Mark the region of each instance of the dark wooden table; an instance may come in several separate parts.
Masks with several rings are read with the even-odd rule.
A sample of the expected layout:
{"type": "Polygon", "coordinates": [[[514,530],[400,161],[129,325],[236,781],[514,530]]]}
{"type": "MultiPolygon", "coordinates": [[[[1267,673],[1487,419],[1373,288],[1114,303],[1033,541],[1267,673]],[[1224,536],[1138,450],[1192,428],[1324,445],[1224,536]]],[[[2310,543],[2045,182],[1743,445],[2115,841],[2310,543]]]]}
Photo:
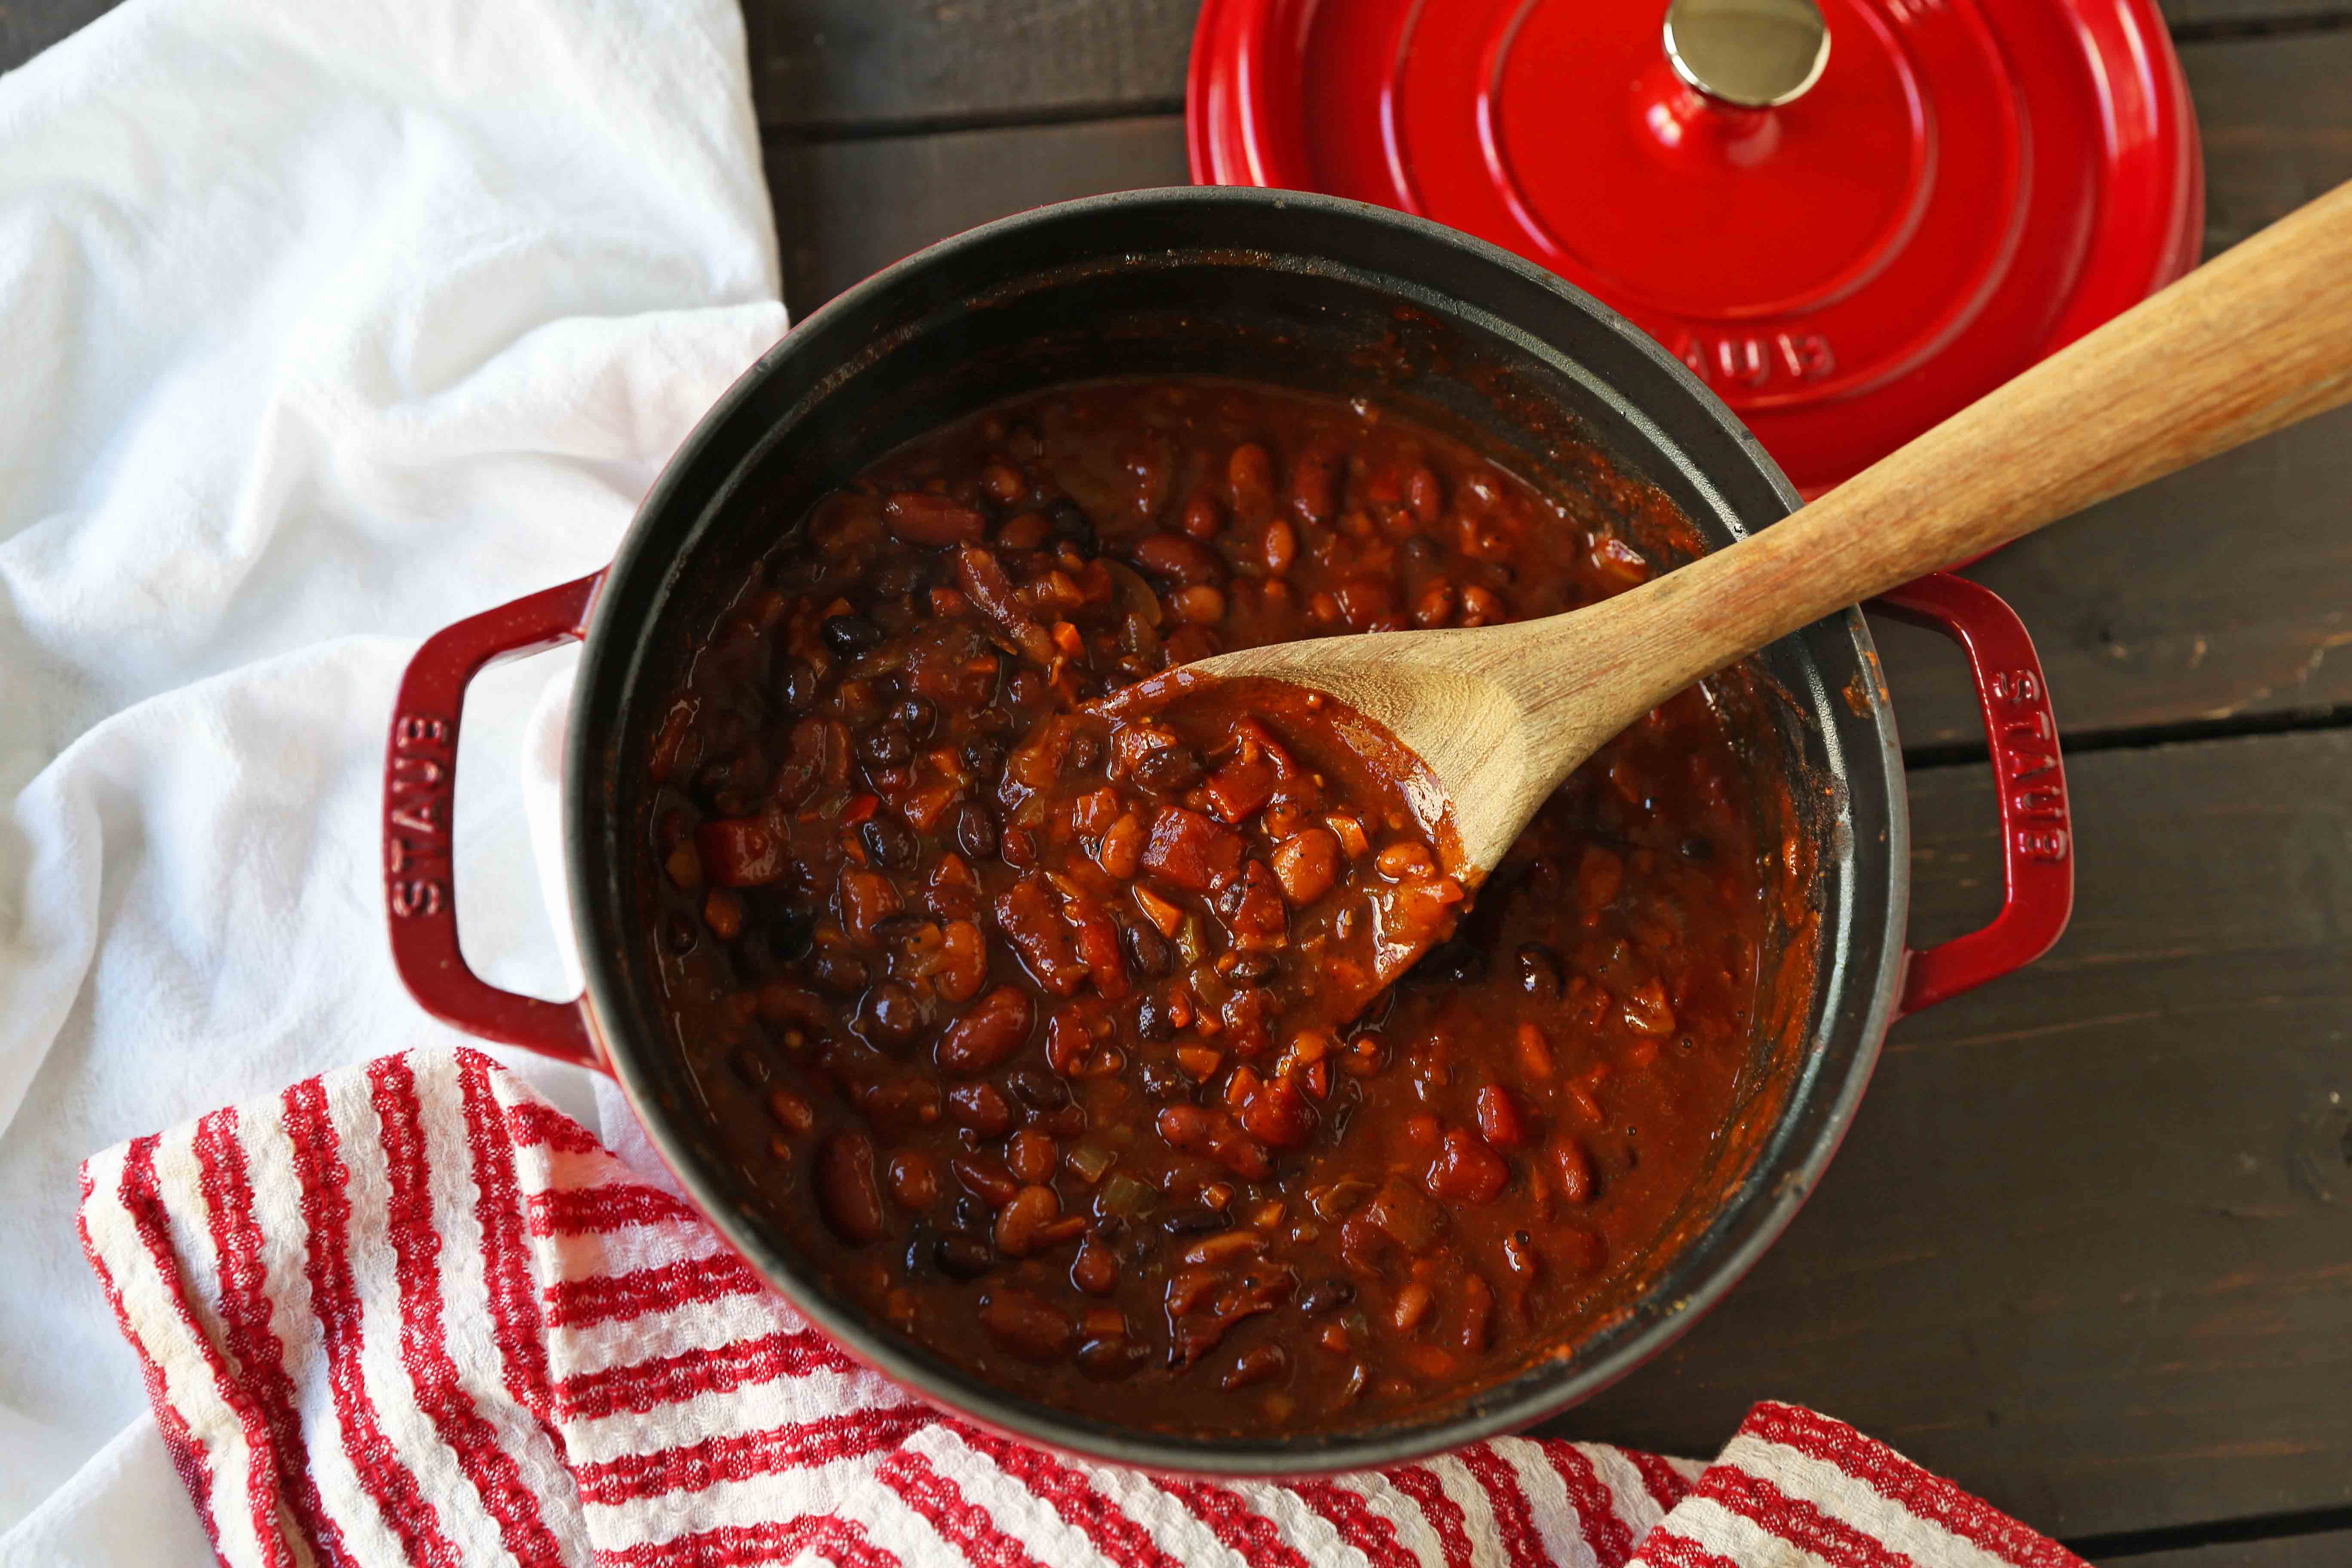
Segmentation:
{"type": "MultiPolygon", "coordinates": [[[[2009,598],[2037,634],[2067,738],[2078,830],[2079,910],[2063,942],[2035,968],[1898,1026],[1853,1133],[1815,1199],[1751,1278],[1671,1353],[1554,1429],[1694,1455],[1712,1451],[1758,1397],[1797,1399],[1852,1421],[2099,1560],[2162,1568],[2352,1565],[2352,410],[2343,411],[2102,507],[2003,552],[1975,574],[2009,598]]],[[[794,312],[929,240],[1020,208],[1106,190],[1185,182],[1181,89],[1195,0],[751,0],[751,62],[794,312]]],[[[2202,120],[2210,255],[2352,174],[2352,0],[2165,0],[2202,120]]],[[[1928,941],[1979,922],[1998,898],[1991,792],[1971,694],[1956,656],[1922,633],[1879,628],[1906,736],[1916,826],[1914,936],[1928,941]]],[[[13,64],[105,9],[110,0],[0,0],[0,67],[13,64]]]]}

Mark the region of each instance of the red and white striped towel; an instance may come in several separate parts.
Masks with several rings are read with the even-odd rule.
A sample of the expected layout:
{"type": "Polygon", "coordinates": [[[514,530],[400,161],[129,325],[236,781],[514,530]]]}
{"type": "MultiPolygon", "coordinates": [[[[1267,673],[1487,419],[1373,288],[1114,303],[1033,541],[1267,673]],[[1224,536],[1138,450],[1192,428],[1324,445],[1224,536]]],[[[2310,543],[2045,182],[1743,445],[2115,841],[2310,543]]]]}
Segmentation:
{"type": "Polygon", "coordinates": [[[639,1568],[821,1561],[840,1568],[968,1563],[976,1568],[1226,1567],[1761,1568],[1764,1564],[2054,1568],[2078,1558],[1846,1426],[1789,1405],[1759,1405],[1713,1464],[1555,1440],[1498,1439],[1422,1464],[1295,1485],[1169,1480],[1068,1461],[966,1426],[856,1366],[794,1314],[670,1191],[645,1179],[482,1054],[421,1050],[298,1083],[276,1100],[218,1111],[87,1161],[80,1223],[89,1257],[142,1365],[159,1424],[222,1563],[242,1568],[591,1564],[639,1568]]]}

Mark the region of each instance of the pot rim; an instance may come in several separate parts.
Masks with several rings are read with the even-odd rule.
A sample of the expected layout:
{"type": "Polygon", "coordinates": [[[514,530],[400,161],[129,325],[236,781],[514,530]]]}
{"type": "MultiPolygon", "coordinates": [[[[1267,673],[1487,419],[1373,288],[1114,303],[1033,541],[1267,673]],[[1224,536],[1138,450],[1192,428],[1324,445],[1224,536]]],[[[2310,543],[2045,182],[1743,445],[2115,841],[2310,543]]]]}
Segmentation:
{"type": "MultiPolygon", "coordinates": [[[[828,323],[850,316],[895,289],[1029,228],[1141,208],[1289,207],[1384,226],[1457,249],[1550,293],[1654,363],[1768,480],[1781,510],[1771,519],[1743,518],[1655,417],[1583,367],[1580,357],[1467,301],[1452,300],[1486,328],[1575,378],[1626,421],[1703,496],[1735,539],[1801,505],[1801,496],[1755,437],[1689,368],[1608,306],[1531,263],[1475,237],[1394,210],[1318,194],[1244,186],[1176,186],[1094,196],[1028,210],[936,243],[869,277],[795,324],[711,405],[662,469],[617,547],[588,623],[568,720],[562,797],[566,885],[591,1026],[632,1113],[684,1190],[721,1237],[802,1314],[856,1358],[927,1402],[1002,1434],[1072,1456],[1162,1473],[1259,1479],[1326,1474],[1402,1463],[1519,1430],[1587,1400],[1655,1356],[1727,1294],[1784,1231],[1842,1142],[1877,1061],[1903,978],[1909,874],[1907,798],[1892,708],[1873,685],[1865,721],[1874,731],[1886,789],[1885,931],[1876,933],[1882,960],[1858,1018],[1859,1037],[1843,1081],[1827,1099],[1811,1100],[1840,1017],[1824,1006],[1779,1119],[1758,1146],[1748,1177],[1638,1299],[1583,1338],[1615,1341],[1586,1365],[1533,1364],[1444,1419],[1350,1434],[1305,1434],[1291,1446],[1246,1447],[1220,1440],[1124,1429],[1009,1394],[845,1309],[803,1281],[797,1258],[747,1215],[673,1124],[657,1078],[613,1022],[630,1016],[616,966],[589,919],[604,894],[589,871],[598,862],[586,810],[603,758],[593,753],[588,706],[633,654],[632,627],[618,626],[613,584],[661,564],[676,552],[651,525],[712,454],[730,416],[828,323]],[[1719,1228],[1737,1223],[1743,1230],[1685,1290],[1675,1275],[1719,1228]]],[[[1843,900],[1817,986],[1832,999],[1852,988],[1855,909],[1843,900]]],[[[1868,655],[1872,640],[1858,607],[1831,618],[1868,655]]],[[[741,458],[702,511],[722,507],[752,459],[741,458]]],[[[1833,773],[1851,777],[1839,732],[1824,730],[1833,773]]]]}

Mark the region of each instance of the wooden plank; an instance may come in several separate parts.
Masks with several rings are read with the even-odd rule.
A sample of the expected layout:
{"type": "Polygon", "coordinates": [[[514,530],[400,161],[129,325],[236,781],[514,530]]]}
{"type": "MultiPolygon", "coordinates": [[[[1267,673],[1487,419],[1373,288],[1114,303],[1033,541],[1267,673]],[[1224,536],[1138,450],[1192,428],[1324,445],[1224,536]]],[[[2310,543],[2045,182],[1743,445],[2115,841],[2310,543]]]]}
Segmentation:
{"type": "Polygon", "coordinates": [[[814,142],[772,134],[764,142],[768,177],[779,216],[788,306],[799,316],[868,274],[931,242],[989,220],[1040,205],[1108,191],[1188,183],[1181,116],[1152,116],[1072,124],[814,142]]]}
{"type": "Polygon", "coordinates": [[[2160,11],[2176,36],[2196,40],[2227,29],[2271,30],[2334,25],[2348,14],[2344,0],[2160,0],[2160,11]]]}
{"type": "Polygon", "coordinates": [[[1184,72],[1200,0],[961,0],[951,5],[874,4],[872,0],[746,0],[755,99],[765,126],[868,126],[976,120],[1034,121],[1180,109],[1184,93],[1184,72]]]}
{"type": "MultiPolygon", "coordinates": [[[[2352,1495],[2352,731],[2091,754],[2074,764],[2081,894],[2072,931],[2041,964],[1899,1025],[1843,1152],[1792,1228],[1735,1293],[1675,1350],[1549,1430],[1694,1456],[1713,1452],[1756,1399],[1788,1398],[1843,1417],[2052,1534],[2074,1536],[2342,1506],[2352,1495]]],[[[1932,939],[1980,922],[1999,888],[1987,770],[1960,766],[1914,774],[1914,937],[1932,939]]]]}
{"type": "Polygon", "coordinates": [[[2342,1568],[2352,1562],[2352,1531],[2331,1531],[2323,1532],[2231,1542],[2119,1556],[2105,1555],[2094,1559],[2105,1568],[2342,1568]]]}

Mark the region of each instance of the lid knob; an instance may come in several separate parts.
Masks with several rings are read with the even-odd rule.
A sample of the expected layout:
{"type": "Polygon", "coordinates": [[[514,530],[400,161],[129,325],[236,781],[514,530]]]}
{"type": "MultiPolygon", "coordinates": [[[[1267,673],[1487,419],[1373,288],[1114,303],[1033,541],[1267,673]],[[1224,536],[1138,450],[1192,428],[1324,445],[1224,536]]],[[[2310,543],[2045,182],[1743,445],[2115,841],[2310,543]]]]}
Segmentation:
{"type": "Polygon", "coordinates": [[[1695,90],[1723,102],[1748,110],[1784,105],[1801,96],[1817,82],[1829,58],[1831,39],[1824,17],[1812,0],[1674,0],[1664,15],[1664,46],[1675,74],[1695,90]]]}

